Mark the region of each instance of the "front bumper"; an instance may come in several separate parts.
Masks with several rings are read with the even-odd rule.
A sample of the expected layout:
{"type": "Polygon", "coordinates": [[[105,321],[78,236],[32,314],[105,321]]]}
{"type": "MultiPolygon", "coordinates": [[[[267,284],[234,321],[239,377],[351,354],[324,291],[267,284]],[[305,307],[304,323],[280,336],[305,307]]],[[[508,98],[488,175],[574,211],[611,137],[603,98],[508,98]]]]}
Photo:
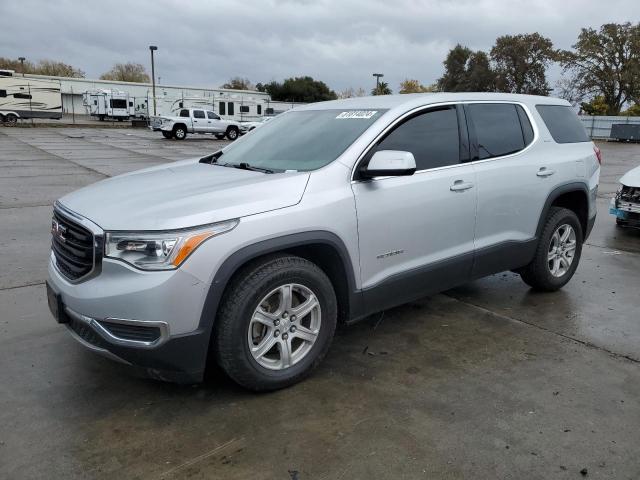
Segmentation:
{"type": "Polygon", "coordinates": [[[612,198],[610,202],[609,213],[615,216],[619,225],[632,227],[636,228],[640,228],[640,203],[637,203],[621,200],[617,198],[612,198]]]}
{"type": "Polygon", "coordinates": [[[199,323],[204,302],[209,286],[196,280],[193,276],[181,270],[162,272],[140,272],[121,263],[107,260],[103,261],[101,274],[84,282],[72,284],[59,272],[52,255],[49,265],[48,298],[54,317],[68,328],[74,338],[87,348],[106,357],[142,368],[146,374],[154,378],[183,383],[198,382],[202,380],[206,365],[210,332],[200,328],[199,323]]]}

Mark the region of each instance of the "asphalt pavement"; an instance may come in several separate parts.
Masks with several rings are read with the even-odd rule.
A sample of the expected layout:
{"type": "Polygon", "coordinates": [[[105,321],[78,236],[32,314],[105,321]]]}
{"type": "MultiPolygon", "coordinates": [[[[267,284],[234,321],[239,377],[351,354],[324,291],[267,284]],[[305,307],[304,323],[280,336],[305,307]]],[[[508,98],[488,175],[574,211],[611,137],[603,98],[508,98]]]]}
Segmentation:
{"type": "Polygon", "coordinates": [[[86,352],[48,313],[44,285],[49,254],[51,203],[67,192],[108,177],[141,168],[210,153],[225,144],[208,136],[191,136],[184,141],[167,140],[147,130],[86,128],[0,128],[0,478],[198,478],[251,479],[578,478],[593,478],[640,479],[640,231],[618,229],[608,211],[608,201],[624,171],[640,164],[640,145],[600,143],[604,156],[596,224],[574,279],[558,293],[533,293],[514,273],[503,273],[376,315],[356,325],[340,328],[325,361],[307,381],[283,391],[258,395],[244,391],[215,371],[204,385],[180,386],[138,377],[131,369],[86,352]]]}

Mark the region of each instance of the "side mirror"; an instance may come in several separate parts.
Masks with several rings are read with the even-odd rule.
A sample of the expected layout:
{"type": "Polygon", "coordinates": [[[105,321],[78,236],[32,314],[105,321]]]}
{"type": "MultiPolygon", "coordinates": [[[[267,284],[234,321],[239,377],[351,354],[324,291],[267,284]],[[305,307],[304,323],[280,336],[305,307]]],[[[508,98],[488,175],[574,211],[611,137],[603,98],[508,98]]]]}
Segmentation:
{"type": "Polygon", "coordinates": [[[381,176],[401,176],[412,175],[416,170],[415,158],[411,152],[390,150],[382,150],[376,152],[371,158],[367,166],[361,172],[365,178],[371,178],[381,176]]]}

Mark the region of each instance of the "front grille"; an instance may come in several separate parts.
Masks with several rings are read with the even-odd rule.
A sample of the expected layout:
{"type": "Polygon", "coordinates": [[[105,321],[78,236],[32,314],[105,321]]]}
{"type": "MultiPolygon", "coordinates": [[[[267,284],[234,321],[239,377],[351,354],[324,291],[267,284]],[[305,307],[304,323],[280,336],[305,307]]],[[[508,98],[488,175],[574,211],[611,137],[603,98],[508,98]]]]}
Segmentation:
{"type": "Polygon", "coordinates": [[[94,269],[94,243],[93,234],[84,227],[70,220],[54,211],[52,222],[52,250],[56,260],[56,264],[60,272],[66,277],[72,280],[78,280],[87,275],[94,269]]]}
{"type": "Polygon", "coordinates": [[[619,199],[623,201],[635,203],[640,203],[640,187],[623,186],[619,194],[619,199]]]}
{"type": "Polygon", "coordinates": [[[126,340],[146,342],[153,342],[159,339],[161,335],[160,329],[157,327],[153,327],[137,325],[117,323],[106,321],[100,321],[100,324],[114,336],[120,339],[126,340]]]}

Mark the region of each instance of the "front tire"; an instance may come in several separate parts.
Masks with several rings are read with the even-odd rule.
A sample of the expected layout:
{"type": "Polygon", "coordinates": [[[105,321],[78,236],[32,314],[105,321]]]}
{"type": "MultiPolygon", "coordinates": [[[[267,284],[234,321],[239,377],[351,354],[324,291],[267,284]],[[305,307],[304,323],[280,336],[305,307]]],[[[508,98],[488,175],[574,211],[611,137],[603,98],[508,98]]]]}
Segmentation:
{"type": "Polygon", "coordinates": [[[562,288],[573,276],[580,260],[583,241],[583,234],[581,225],[578,218],[574,212],[566,208],[552,207],[550,210],[539,240],[534,258],[529,265],[520,270],[521,279],[535,290],[550,292],[562,288]]]}
{"type": "Polygon", "coordinates": [[[163,137],[167,139],[171,139],[173,137],[173,133],[172,132],[162,131],[162,133],[163,137]]]}
{"type": "Polygon", "coordinates": [[[17,124],[18,118],[15,114],[10,113],[6,115],[5,118],[4,122],[9,126],[13,126],[17,124]]]}
{"type": "Polygon", "coordinates": [[[219,140],[223,140],[225,138],[225,134],[223,133],[224,134],[216,133],[218,134],[214,134],[215,138],[219,140]]]}
{"type": "Polygon", "coordinates": [[[173,136],[178,140],[183,140],[186,138],[187,134],[186,128],[182,126],[176,126],[173,130],[173,136]]]}
{"type": "Polygon", "coordinates": [[[241,270],[231,283],[223,299],[216,323],[215,335],[213,344],[219,365],[234,380],[245,388],[256,391],[267,391],[287,387],[304,379],[321,361],[330,346],[335,330],[337,318],[337,302],[333,287],[328,277],[318,266],[303,258],[287,255],[276,255],[256,262],[241,270]]]}

